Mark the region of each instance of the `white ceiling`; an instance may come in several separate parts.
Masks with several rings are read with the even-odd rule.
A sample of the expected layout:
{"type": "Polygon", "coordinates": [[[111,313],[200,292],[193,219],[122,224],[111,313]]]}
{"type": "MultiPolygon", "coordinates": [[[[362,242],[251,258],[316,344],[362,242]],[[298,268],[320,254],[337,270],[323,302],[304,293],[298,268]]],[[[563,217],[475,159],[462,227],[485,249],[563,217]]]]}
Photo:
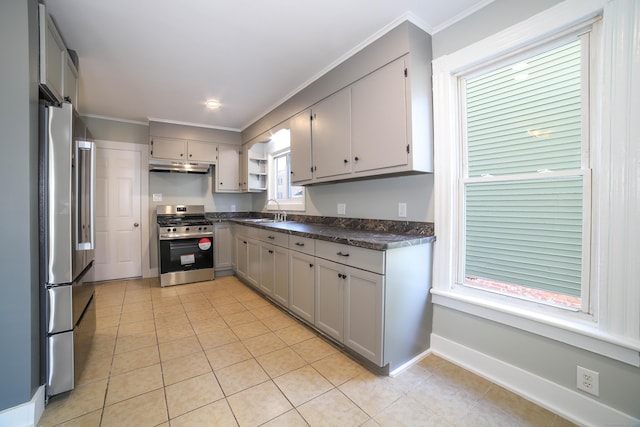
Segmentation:
{"type": "Polygon", "coordinates": [[[150,120],[173,122],[236,130],[242,130],[293,94],[403,20],[408,19],[432,34],[485,5],[491,0],[142,0],[50,0],[45,2],[68,47],[78,53],[80,77],[79,113],[86,115],[146,123],[150,120]],[[223,106],[215,111],[203,105],[210,98],[219,100],[223,106]]]}

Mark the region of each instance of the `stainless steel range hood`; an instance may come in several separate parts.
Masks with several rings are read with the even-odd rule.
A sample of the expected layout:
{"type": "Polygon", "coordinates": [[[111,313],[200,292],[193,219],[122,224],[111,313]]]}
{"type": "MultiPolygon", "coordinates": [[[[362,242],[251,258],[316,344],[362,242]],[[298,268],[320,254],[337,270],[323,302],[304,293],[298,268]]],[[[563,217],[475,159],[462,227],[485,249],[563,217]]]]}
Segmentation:
{"type": "Polygon", "coordinates": [[[208,173],[210,165],[202,163],[174,161],[167,160],[149,159],[149,170],[159,172],[169,172],[192,173],[197,173],[204,174],[208,173]]]}

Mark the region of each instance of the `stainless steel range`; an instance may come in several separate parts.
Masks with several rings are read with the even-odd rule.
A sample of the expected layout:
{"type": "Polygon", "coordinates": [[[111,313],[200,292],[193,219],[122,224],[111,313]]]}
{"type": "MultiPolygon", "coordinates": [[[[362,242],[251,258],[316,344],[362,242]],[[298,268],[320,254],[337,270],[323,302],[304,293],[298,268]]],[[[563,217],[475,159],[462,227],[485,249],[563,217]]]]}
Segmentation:
{"type": "Polygon", "coordinates": [[[206,219],[203,205],[161,205],[156,208],[158,231],[158,245],[160,281],[162,287],[194,282],[214,280],[213,230],[214,226],[206,219]]]}

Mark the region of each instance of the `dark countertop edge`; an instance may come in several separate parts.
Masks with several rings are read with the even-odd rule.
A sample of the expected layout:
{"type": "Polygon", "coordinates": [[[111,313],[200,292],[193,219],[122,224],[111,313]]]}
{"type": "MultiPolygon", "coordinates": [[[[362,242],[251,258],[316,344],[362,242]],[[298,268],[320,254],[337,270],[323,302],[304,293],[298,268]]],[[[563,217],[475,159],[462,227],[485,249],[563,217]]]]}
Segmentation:
{"type": "Polygon", "coordinates": [[[386,233],[355,230],[330,226],[295,222],[261,223],[246,222],[239,218],[222,218],[218,222],[227,221],[250,227],[262,229],[267,229],[292,235],[337,243],[346,244],[352,246],[381,251],[391,249],[411,246],[431,243],[436,240],[436,236],[427,236],[419,235],[386,233]],[[295,224],[298,226],[303,226],[309,229],[304,231],[287,228],[286,224],[295,224]]]}

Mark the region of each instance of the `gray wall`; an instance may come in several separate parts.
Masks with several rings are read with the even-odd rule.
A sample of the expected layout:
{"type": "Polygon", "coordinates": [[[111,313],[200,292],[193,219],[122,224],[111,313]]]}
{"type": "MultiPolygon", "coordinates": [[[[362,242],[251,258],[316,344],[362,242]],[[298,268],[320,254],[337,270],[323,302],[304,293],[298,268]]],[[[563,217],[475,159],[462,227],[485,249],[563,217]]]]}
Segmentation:
{"type": "Polygon", "coordinates": [[[459,22],[433,35],[432,40],[433,55],[434,59],[443,55],[448,54],[505,29],[557,4],[563,0],[495,0],[486,6],[459,22]]]}
{"type": "Polygon", "coordinates": [[[95,139],[142,144],[149,145],[149,126],[144,124],[133,123],[86,116],[81,117],[95,139]]]}
{"type": "MultiPolygon", "coordinates": [[[[600,373],[600,397],[594,399],[640,419],[640,369],[561,343],[458,311],[442,307],[434,306],[434,333],[453,341],[535,374],[572,390],[576,389],[575,384],[576,364],[600,373]]],[[[476,13],[433,36],[433,47],[434,57],[450,53],[517,23],[560,2],[555,0],[535,1],[496,0],[476,13]]]]}
{"type": "Polygon", "coordinates": [[[0,120],[2,155],[0,159],[0,198],[2,205],[0,212],[1,235],[0,256],[0,372],[0,411],[29,401],[39,385],[39,292],[38,187],[38,90],[37,85],[38,57],[37,4],[35,0],[23,1],[0,1],[0,86],[0,120]]]}
{"type": "Polygon", "coordinates": [[[444,307],[435,305],[434,310],[433,333],[525,370],[569,389],[576,390],[576,369],[577,365],[599,372],[599,385],[600,397],[593,399],[640,419],[640,369],[557,341],[548,339],[531,333],[444,307]]]}

